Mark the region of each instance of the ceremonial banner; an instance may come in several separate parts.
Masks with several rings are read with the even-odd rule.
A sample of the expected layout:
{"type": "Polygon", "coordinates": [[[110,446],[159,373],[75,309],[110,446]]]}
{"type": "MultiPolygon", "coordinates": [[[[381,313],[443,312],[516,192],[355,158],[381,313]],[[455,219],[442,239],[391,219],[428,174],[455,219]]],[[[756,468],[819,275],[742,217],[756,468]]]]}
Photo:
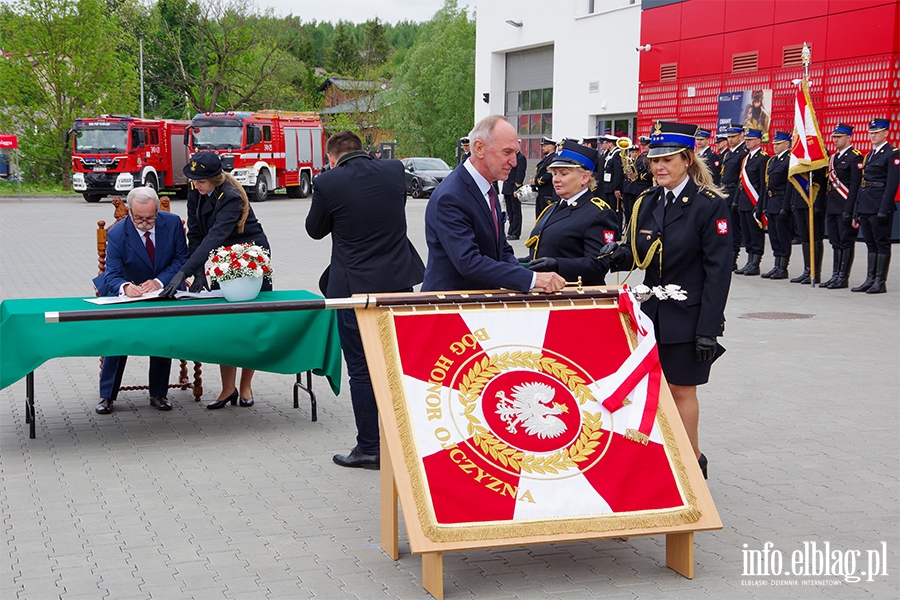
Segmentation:
{"type": "MultiPolygon", "coordinates": [[[[652,325],[626,291],[617,302],[566,306],[451,308],[385,311],[378,320],[392,403],[417,512],[425,536],[436,543],[663,527],[681,527],[698,521],[702,515],[681,459],[695,461],[694,456],[681,457],[669,423],[662,411],[657,411],[662,380],[652,325]]],[[[380,409],[384,415],[384,398],[379,396],[380,409]]]]}
{"type": "Polygon", "coordinates": [[[818,190],[818,186],[814,184],[810,190],[810,180],[808,173],[817,169],[824,167],[828,164],[828,157],[809,95],[807,80],[795,80],[796,89],[795,102],[794,129],[797,135],[790,153],[789,180],[806,203],[811,206],[815,200],[818,190]]]}

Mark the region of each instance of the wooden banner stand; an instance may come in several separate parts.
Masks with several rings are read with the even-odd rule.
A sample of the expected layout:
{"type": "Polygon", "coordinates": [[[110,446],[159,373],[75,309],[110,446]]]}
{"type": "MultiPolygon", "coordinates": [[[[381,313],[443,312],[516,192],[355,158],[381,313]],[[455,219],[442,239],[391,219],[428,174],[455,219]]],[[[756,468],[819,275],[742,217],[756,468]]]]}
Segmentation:
{"type": "Polygon", "coordinates": [[[684,525],[570,534],[538,535],[524,537],[454,542],[436,542],[426,537],[418,518],[411,479],[404,459],[397,418],[393,406],[386,362],[380,337],[379,318],[388,308],[369,308],[356,311],[371,377],[381,417],[381,461],[380,484],[381,506],[381,542],[383,550],[396,561],[399,557],[399,526],[398,503],[403,508],[410,548],[413,554],[422,554],[422,586],[436,599],[443,600],[442,556],[444,552],[590,540],[666,534],[666,565],[687,578],[694,577],[694,532],[721,529],[722,523],[692,451],[667,385],[662,381],[658,411],[664,414],[674,435],[677,448],[682,456],[691,457],[683,465],[701,515],[697,521],[684,525]]]}

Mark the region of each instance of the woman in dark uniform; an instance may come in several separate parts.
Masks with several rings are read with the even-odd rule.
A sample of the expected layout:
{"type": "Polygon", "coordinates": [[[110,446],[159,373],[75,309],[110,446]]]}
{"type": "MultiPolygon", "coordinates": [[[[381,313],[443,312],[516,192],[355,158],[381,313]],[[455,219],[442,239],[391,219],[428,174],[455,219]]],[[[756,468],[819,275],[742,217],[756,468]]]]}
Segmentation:
{"type": "Polygon", "coordinates": [[[644,285],[651,286],[677,284],[687,293],[685,301],[668,300],[661,302],[654,296],[642,304],[642,310],[654,320],[661,366],[705,478],[707,470],[707,458],[700,452],[698,438],[699,406],[696,387],[707,382],[711,365],[725,350],[715,340],[724,333],[724,312],[730,285],[733,256],[728,207],[704,162],[692,152],[697,125],[657,122],[651,137],[648,156],[658,186],[649,189],[636,201],[624,246],[609,245],[603,249],[612,270],[629,270],[637,267],[645,270],[644,285]]]}
{"type": "Polygon", "coordinates": [[[603,285],[605,276],[608,270],[606,265],[596,259],[604,245],[619,238],[617,215],[607,203],[593,195],[591,188],[597,187],[592,174],[597,154],[594,149],[566,139],[557,151],[553,160],[547,168],[551,172],[554,189],[560,200],[543,211],[536,223],[525,245],[530,249],[531,269],[538,271],[557,272],[568,281],[573,282],[580,276],[584,285],[603,285]]]}
{"type": "MultiPolygon", "coordinates": [[[[211,252],[220,247],[241,243],[252,242],[268,250],[270,246],[262,227],[255,217],[244,188],[230,175],[224,172],[218,155],[211,152],[201,152],[194,155],[184,169],[184,174],[192,180],[193,188],[188,195],[187,203],[188,217],[188,244],[191,256],[172,280],[159,294],[164,297],[174,297],[175,292],[187,276],[195,276],[190,291],[199,291],[208,285],[205,276],[205,265],[211,252]]],[[[253,406],[252,387],[253,370],[242,369],[239,390],[236,384],[237,367],[221,365],[222,389],[216,401],[207,405],[207,409],[219,409],[230,403],[246,407],[253,406]]],[[[273,289],[271,282],[264,277],[261,290],[265,291],[273,289]]]]}

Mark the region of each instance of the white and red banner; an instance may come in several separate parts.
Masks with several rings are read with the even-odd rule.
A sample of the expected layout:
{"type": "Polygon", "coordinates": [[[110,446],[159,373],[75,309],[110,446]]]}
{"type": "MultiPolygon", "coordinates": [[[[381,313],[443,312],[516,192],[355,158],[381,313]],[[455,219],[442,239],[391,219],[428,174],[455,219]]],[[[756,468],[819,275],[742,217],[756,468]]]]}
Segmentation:
{"type": "Polygon", "coordinates": [[[662,379],[652,325],[625,291],[617,304],[543,308],[469,309],[389,313],[392,332],[382,335],[406,465],[410,470],[419,515],[427,535],[437,541],[465,538],[460,532],[483,526],[519,525],[546,525],[530,531],[542,533],[611,530],[629,526],[675,525],[697,521],[699,514],[668,423],[657,407],[662,379]]]}

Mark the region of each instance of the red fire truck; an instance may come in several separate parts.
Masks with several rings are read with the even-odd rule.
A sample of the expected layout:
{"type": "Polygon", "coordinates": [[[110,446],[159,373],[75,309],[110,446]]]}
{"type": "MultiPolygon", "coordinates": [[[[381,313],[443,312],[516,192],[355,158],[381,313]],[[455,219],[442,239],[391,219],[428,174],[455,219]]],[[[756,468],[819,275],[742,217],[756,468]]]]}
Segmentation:
{"type": "Polygon", "coordinates": [[[72,147],[73,190],[82,192],[86,202],[98,202],[105,194],[126,193],[135,187],[147,186],[159,191],[175,191],[178,198],[185,198],[190,185],[182,170],[189,158],[189,152],[184,143],[184,130],[191,124],[187,121],[149,120],[118,115],[102,115],[95,118],[77,119],[73,128],[68,132],[66,144],[69,148],[69,136],[73,134],[72,147]]]}
{"type": "Polygon", "coordinates": [[[306,197],[310,194],[313,177],[321,171],[324,165],[324,128],[316,112],[265,111],[253,112],[222,112],[198,114],[192,119],[190,131],[185,134],[185,142],[193,152],[208,150],[219,153],[224,168],[247,190],[251,200],[264,201],[271,190],[285,187],[289,198],[306,197]]]}

